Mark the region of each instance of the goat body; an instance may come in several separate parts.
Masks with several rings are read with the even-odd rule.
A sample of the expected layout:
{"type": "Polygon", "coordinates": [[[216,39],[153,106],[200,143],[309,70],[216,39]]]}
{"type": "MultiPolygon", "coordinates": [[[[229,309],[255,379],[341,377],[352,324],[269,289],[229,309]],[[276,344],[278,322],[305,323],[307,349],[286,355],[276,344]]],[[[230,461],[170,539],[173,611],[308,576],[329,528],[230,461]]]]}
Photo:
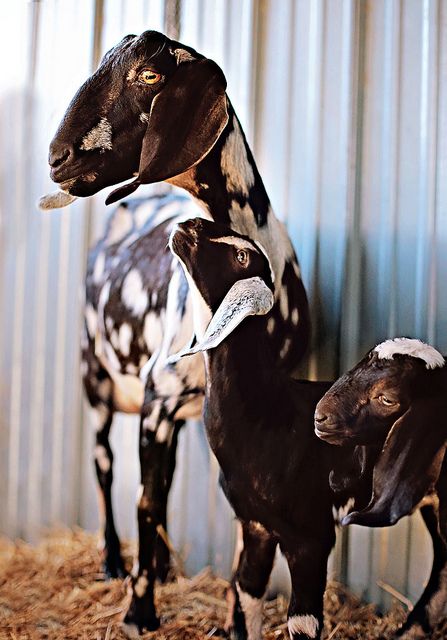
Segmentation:
{"type": "MultiPolygon", "coordinates": [[[[108,203],[133,193],[139,185],[165,180],[188,191],[200,206],[202,215],[225,223],[263,245],[274,274],[275,302],[267,331],[277,363],[289,372],[295,369],[307,347],[309,335],[309,311],[296,257],[283,224],[276,218],[237,117],[225,92],[226,80],[217,65],[190,48],[151,30],[139,36],[127,36],[105,55],[97,71],[81,87],[70,104],[50,146],[51,178],[61,186],[62,195],[43,200],[44,207],[59,206],[134,177],[107,197],[108,203]]],[[[155,576],[165,577],[170,556],[158,536],[159,525],[166,526],[166,503],[174,469],[177,434],[186,417],[199,415],[203,397],[203,364],[199,356],[194,362],[166,366],[166,357],[192,336],[191,311],[193,300],[180,271],[165,248],[173,216],[185,214],[186,202],[160,200],[155,219],[146,218],[141,208],[121,207],[111,221],[111,229],[91,253],[87,283],[86,328],[83,351],[85,388],[93,410],[96,432],[95,462],[104,514],[105,570],[111,576],[122,575],[123,568],[113,516],[111,493],[113,457],[108,438],[114,411],[140,412],[140,448],[141,487],[138,507],[139,539],[138,570],[132,578],[133,597],[125,620],[131,633],[158,627],[153,598],[155,576]]]]}

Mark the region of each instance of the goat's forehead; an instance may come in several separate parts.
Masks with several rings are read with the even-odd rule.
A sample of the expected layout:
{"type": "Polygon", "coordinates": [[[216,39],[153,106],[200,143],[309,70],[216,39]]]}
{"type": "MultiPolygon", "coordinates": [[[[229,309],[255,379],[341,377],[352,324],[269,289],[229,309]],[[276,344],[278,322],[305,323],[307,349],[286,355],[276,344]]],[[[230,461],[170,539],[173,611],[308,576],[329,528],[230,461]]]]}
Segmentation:
{"type": "Polygon", "coordinates": [[[395,355],[401,355],[419,359],[425,362],[426,369],[433,369],[444,366],[445,362],[444,357],[433,347],[417,339],[405,338],[393,338],[385,341],[376,346],[374,350],[380,360],[393,360],[395,355]]]}
{"type": "Polygon", "coordinates": [[[247,239],[232,235],[228,235],[224,236],[210,238],[210,242],[217,243],[226,244],[234,247],[238,249],[242,249],[253,250],[259,253],[258,249],[255,246],[252,242],[247,239]]]}
{"type": "Polygon", "coordinates": [[[160,33],[151,31],[147,31],[140,35],[135,35],[131,34],[126,36],[117,44],[105,54],[101,64],[110,64],[114,65],[124,64],[138,60],[155,58],[165,51],[171,56],[170,48],[166,46],[170,41],[167,37],[160,33]]]}

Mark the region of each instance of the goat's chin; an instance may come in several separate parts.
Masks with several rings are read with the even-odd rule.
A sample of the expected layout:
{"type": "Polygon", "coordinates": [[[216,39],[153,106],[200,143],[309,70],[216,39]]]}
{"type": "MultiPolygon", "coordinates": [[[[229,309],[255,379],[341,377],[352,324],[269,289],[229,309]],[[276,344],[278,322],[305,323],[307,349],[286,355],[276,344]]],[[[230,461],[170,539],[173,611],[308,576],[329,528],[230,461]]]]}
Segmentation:
{"type": "Polygon", "coordinates": [[[338,446],[349,445],[353,445],[352,438],[340,432],[334,430],[330,431],[322,431],[315,427],[315,435],[320,439],[325,442],[329,444],[338,446]]]}

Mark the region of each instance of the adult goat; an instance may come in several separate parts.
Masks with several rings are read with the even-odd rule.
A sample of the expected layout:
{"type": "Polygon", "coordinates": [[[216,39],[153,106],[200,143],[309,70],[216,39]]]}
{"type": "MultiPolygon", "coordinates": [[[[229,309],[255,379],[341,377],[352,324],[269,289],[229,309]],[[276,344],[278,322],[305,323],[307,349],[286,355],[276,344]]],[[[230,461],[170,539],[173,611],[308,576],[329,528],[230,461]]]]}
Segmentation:
{"type": "MultiPolygon", "coordinates": [[[[274,304],[267,329],[272,349],[279,363],[287,372],[295,369],[309,341],[309,318],[307,301],[294,251],[283,225],[276,218],[241,127],[225,91],[226,79],[218,66],[192,49],[151,30],[139,36],[129,35],[105,55],[98,69],[81,87],[72,100],[50,146],[51,177],[62,190],[41,200],[43,209],[62,205],[128,179],[135,179],[112,192],[105,202],[110,203],[135,191],[140,184],[166,180],[189,191],[201,207],[204,215],[224,223],[262,244],[270,260],[274,277],[274,304]]],[[[97,470],[105,508],[106,563],[111,575],[121,571],[118,538],[113,524],[110,496],[112,461],[108,435],[114,410],[140,411],[140,455],[142,488],[137,508],[140,538],[138,571],[132,578],[133,597],[125,621],[140,630],[156,628],[159,624],[153,601],[157,532],[164,521],[166,501],[174,462],[176,434],[183,418],[200,415],[204,379],[202,357],[167,367],[166,358],[179,338],[193,332],[190,294],[182,271],[165,248],[173,219],[157,224],[148,223],[144,237],[138,232],[122,238],[131,268],[124,275],[120,270],[124,259],[113,262],[114,244],[105,242],[92,259],[91,274],[99,274],[86,315],[86,386],[91,405],[95,408],[97,432],[97,470]],[[142,373],[141,363],[150,358],[142,373]],[[145,254],[151,257],[142,267],[145,254]]]]}

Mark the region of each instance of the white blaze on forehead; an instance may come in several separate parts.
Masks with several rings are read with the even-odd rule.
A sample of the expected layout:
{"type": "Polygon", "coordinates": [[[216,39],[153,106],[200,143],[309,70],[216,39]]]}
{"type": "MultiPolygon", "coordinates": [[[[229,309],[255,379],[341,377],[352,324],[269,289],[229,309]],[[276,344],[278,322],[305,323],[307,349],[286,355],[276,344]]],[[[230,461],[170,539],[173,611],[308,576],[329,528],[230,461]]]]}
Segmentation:
{"type": "Polygon", "coordinates": [[[292,639],[294,634],[306,634],[310,638],[316,638],[319,627],[318,619],[312,615],[296,615],[288,619],[288,627],[289,633],[292,639]]]}
{"type": "Polygon", "coordinates": [[[84,137],[80,148],[83,150],[92,150],[98,148],[103,151],[112,149],[112,128],[110,123],[104,116],[98,124],[89,131],[84,137]]]}
{"type": "Polygon", "coordinates": [[[148,306],[148,294],[143,288],[143,281],[140,272],[136,269],[132,269],[125,278],[123,282],[121,295],[123,303],[136,316],[142,315],[148,306]]]}
{"type": "Polygon", "coordinates": [[[233,130],[229,135],[222,150],[221,161],[221,168],[223,173],[226,178],[227,191],[239,193],[243,195],[248,196],[249,189],[254,185],[254,176],[253,169],[248,159],[246,148],[240,127],[236,117],[233,118],[233,130]]]}
{"type": "Polygon", "coordinates": [[[247,640],[261,640],[262,634],[261,635],[262,625],[262,616],[264,600],[264,597],[260,598],[256,598],[243,591],[238,583],[236,581],[236,587],[238,594],[240,603],[244,614],[247,633],[247,640]]]}
{"type": "Polygon", "coordinates": [[[238,249],[256,250],[251,242],[239,237],[233,236],[223,236],[219,238],[211,238],[210,241],[217,243],[223,243],[232,246],[236,247],[238,249]]]}
{"type": "Polygon", "coordinates": [[[394,355],[405,355],[421,359],[426,363],[426,369],[432,369],[444,366],[445,362],[444,357],[433,347],[417,339],[403,338],[396,338],[387,340],[376,346],[374,350],[378,355],[379,359],[393,359],[394,355]]]}

